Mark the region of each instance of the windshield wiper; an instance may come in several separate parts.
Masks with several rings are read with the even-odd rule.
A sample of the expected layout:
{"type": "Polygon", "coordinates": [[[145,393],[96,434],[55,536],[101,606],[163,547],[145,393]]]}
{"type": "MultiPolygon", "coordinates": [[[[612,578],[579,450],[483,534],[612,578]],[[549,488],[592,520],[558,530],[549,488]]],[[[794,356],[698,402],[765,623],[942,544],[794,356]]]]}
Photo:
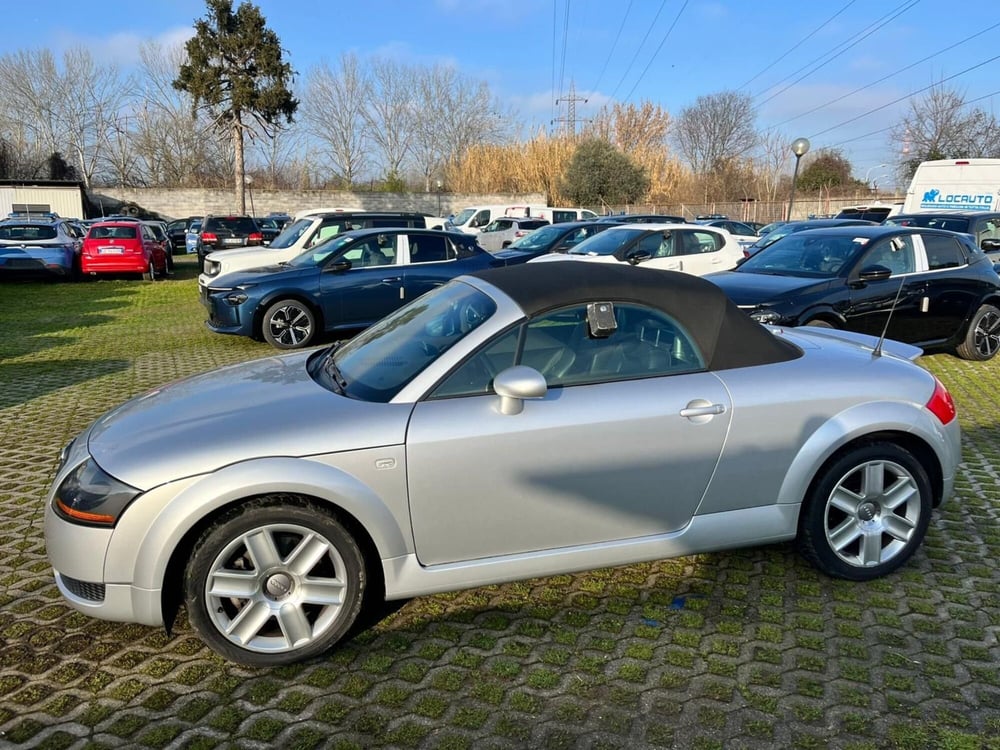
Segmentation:
{"type": "Polygon", "coordinates": [[[338,341],[333,344],[329,349],[323,365],[324,372],[338,388],[342,394],[346,392],[347,383],[335,361],[334,356],[335,352],[342,342],[338,341]]]}

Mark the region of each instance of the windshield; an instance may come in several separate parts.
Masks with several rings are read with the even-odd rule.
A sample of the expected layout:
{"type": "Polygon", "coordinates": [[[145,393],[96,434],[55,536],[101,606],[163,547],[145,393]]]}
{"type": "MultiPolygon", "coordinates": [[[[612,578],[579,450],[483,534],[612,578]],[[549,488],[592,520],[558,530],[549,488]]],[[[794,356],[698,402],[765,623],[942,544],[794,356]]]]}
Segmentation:
{"type": "Polygon", "coordinates": [[[885,225],[906,226],[914,226],[924,228],[934,228],[963,233],[969,233],[969,218],[913,215],[915,216],[892,217],[884,221],[885,225]]]}
{"type": "Polygon", "coordinates": [[[839,234],[834,236],[812,232],[792,233],[749,258],[737,268],[736,272],[755,273],[822,278],[833,278],[851,266],[853,259],[867,243],[868,239],[839,234]]]}
{"type": "Polygon", "coordinates": [[[318,361],[313,376],[330,389],[360,400],[385,403],[389,401],[428,365],[494,314],[497,306],[491,297],[463,282],[453,281],[418,298],[370,327],[341,347],[333,349],[318,361]]]}
{"type": "Polygon", "coordinates": [[[568,251],[572,254],[593,255],[607,256],[614,255],[616,251],[633,240],[648,233],[648,228],[612,228],[586,239],[568,251]]]}
{"type": "Polygon", "coordinates": [[[354,241],[355,237],[347,235],[342,235],[318,244],[289,260],[288,265],[295,267],[309,267],[319,265],[354,241]]]}
{"type": "Polygon", "coordinates": [[[535,231],[516,240],[509,245],[507,249],[540,249],[548,246],[556,242],[565,233],[565,229],[555,226],[545,226],[535,231]]]}
{"type": "Polygon", "coordinates": [[[452,222],[456,227],[464,224],[475,214],[476,210],[475,208],[467,208],[462,211],[452,219],[452,222]]]}
{"type": "Polygon", "coordinates": [[[272,249],[283,249],[292,246],[313,223],[314,220],[308,218],[295,221],[279,233],[276,238],[272,240],[269,246],[272,249]]]}

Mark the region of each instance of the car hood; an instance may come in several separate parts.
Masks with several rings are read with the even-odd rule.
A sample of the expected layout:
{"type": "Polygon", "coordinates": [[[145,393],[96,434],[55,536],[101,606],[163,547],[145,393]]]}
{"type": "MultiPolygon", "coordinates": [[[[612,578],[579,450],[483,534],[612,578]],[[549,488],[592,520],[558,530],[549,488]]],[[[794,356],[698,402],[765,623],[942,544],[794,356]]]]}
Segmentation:
{"type": "Polygon", "coordinates": [[[226,273],[209,279],[208,287],[216,289],[226,289],[233,288],[246,284],[258,284],[265,281],[283,283],[295,279],[315,276],[318,272],[318,267],[292,267],[281,265],[271,265],[251,268],[245,268],[226,273]]]}
{"type": "Polygon", "coordinates": [[[829,286],[836,280],[825,278],[821,279],[735,271],[725,271],[702,276],[724,290],[728,297],[738,305],[744,306],[765,303],[784,296],[800,294],[829,286]]]}
{"type": "MultiPolygon", "coordinates": [[[[206,257],[212,260],[220,261],[239,261],[245,268],[248,263],[262,266],[272,264],[280,260],[276,255],[281,249],[255,247],[251,248],[237,248],[225,250],[217,250],[209,253],[206,257]]],[[[298,254],[302,250],[297,250],[294,254],[298,254]]]]}
{"type": "Polygon", "coordinates": [[[224,466],[260,457],[317,455],[402,443],[412,405],[362,402],[336,394],[315,383],[306,370],[306,360],[315,352],[300,352],[235,365],[170,384],[141,395],[100,418],[91,426],[87,440],[89,452],[105,471],[141,491],[180,478],[209,472],[224,466]]]}

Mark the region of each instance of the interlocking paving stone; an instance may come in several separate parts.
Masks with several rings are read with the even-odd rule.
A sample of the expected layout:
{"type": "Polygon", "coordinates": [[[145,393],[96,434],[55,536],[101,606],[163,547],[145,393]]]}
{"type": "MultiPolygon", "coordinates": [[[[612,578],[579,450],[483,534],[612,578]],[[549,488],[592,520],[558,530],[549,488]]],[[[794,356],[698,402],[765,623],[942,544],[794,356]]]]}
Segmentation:
{"type": "Polygon", "coordinates": [[[861,585],[827,579],[803,562],[787,544],[521,582],[411,600],[350,642],[314,661],[273,670],[253,670],[226,663],[200,644],[182,615],[171,638],[158,629],[93,620],[64,607],[52,581],[41,535],[42,504],[62,445],[99,415],[127,398],[178,378],[273,352],[264,344],[207,333],[190,258],[180,258],[177,277],[157,283],[127,281],[4,285],[0,329],[0,700],[0,746],[64,748],[120,747],[547,748],[1000,748],[1000,361],[974,364],[941,354],[920,360],[949,386],[958,404],[964,432],[964,456],[953,501],[934,515],[925,544],[910,563],[891,577],[861,585]]]}

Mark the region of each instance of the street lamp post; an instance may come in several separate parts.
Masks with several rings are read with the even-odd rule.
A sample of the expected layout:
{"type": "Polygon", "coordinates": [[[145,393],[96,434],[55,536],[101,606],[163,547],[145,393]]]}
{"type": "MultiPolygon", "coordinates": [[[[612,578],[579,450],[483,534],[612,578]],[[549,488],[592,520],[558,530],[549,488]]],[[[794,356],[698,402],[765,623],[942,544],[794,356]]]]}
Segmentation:
{"type": "Polygon", "coordinates": [[[440,218],[441,214],[441,195],[443,184],[442,180],[436,180],[437,204],[437,214],[440,218]]]}
{"type": "Polygon", "coordinates": [[[869,167],[865,174],[865,178],[864,180],[866,187],[869,191],[872,189],[872,185],[869,179],[872,171],[876,169],[883,168],[887,166],[886,164],[880,164],[872,167],[869,167]]]}
{"type": "Polygon", "coordinates": [[[255,216],[256,214],[253,197],[252,188],[253,179],[249,174],[244,177],[245,186],[246,185],[248,190],[251,204],[251,215],[255,216]]]}
{"type": "Polygon", "coordinates": [[[796,159],[791,186],[787,218],[788,222],[791,220],[798,171],[801,157],[809,150],[810,144],[807,138],[798,138],[792,143],[791,147],[796,159]]]}

